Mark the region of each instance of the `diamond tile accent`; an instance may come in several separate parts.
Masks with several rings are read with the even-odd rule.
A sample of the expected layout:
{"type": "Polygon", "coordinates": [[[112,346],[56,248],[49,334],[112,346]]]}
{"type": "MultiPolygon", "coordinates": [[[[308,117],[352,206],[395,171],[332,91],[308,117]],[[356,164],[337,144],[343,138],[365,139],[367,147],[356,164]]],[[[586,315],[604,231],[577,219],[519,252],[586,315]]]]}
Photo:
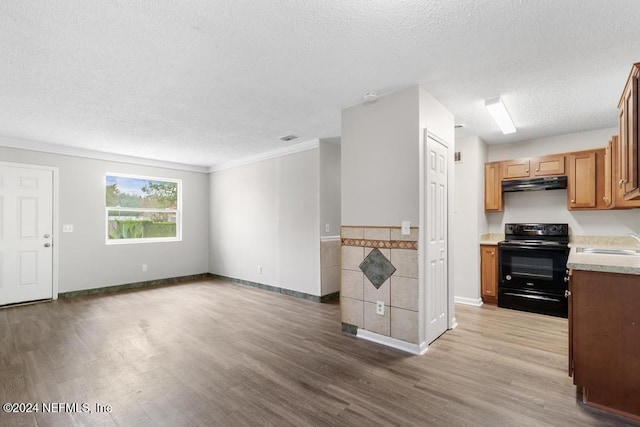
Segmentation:
{"type": "Polygon", "coordinates": [[[393,240],[389,241],[379,240],[352,239],[348,238],[342,238],[342,246],[369,247],[375,248],[400,249],[409,249],[418,250],[418,241],[399,241],[393,240]]]}
{"type": "Polygon", "coordinates": [[[379,289],[382,285],[396,270],[392,263],[375,247],[359,266],[360,269],[376,288],[379,289]]]}

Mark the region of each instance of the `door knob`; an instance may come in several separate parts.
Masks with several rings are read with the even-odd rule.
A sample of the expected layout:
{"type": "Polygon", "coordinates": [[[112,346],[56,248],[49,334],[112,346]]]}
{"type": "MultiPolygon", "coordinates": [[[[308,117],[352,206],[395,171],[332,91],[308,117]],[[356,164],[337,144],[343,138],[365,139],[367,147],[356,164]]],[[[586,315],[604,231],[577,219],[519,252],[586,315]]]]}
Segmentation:
{"type": "Polygon", "coordinates": [[[46,238],[50,238],[50,234],[47,233],[46,235],[45,233],[43,237],[46,238]]]}
{"type": "Polygon", "coordinates": [[[51,244],[50,243],[46,243],[45,242],[44,247],[48,247],[47,248],[51,246],[51,244]]]}

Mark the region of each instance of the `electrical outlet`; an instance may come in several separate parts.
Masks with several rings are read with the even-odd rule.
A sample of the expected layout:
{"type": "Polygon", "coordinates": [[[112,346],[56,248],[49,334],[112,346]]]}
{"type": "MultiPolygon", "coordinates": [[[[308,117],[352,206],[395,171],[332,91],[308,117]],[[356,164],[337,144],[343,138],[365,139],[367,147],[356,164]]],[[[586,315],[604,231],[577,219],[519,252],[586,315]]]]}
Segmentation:
{"type": "Polygon", "coordinates": [[[142,270],[143,272],[147,272],[148,270],[148,265],[146,264],[142,264],[142,270]]]}
{"type": "Polygon", "coordinates": [[[73,224],[63,224],[63,228],[62,231],[66,233],[72,232],[74,231],[73,224]]]}
{"type": "Polygon", "coordinates": [[[385,307],[385,305],[383,301],[376,301],[376,314],[379,315],[384,315],[385,307]]]}
{"type": "Polygon", "coordinates": [[[410,221],[402,221],[401,228],[401,234],[404,235],[410,235],[410,221]]]}
{"type": "Polygon", "coordinates": [[[260,274],[261,276],[262,272],[262,267],[263,266],[259,265],[257,267],[258,274],[260,274]]]}

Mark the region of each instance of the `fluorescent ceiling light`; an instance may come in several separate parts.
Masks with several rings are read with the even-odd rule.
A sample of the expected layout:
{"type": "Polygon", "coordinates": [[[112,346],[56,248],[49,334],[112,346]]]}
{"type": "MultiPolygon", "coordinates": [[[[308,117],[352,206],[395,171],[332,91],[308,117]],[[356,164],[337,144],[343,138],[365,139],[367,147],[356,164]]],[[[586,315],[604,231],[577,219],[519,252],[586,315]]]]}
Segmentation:
{"type": "Polygon", "coordinates": [[[511,118],[510,118],[509,114],[501,100],[499,96],[495,98],[487,99],[485,101],[485,107],[489,112],[492,116],[499,127],[504,134],[516,133],[516,129],[511,118]]]}

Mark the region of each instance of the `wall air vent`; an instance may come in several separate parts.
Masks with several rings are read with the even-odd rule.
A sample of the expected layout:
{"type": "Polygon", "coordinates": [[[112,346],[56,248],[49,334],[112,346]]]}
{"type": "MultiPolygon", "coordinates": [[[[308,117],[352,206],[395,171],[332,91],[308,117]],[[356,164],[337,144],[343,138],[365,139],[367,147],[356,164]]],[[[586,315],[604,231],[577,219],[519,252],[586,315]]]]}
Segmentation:
{"type": "Polygon", "coordinates": [[[291,134],[287,135],[278,138],[282,141],[286,142],[294,140],[298,138],[298,136],[291,134]]]}

